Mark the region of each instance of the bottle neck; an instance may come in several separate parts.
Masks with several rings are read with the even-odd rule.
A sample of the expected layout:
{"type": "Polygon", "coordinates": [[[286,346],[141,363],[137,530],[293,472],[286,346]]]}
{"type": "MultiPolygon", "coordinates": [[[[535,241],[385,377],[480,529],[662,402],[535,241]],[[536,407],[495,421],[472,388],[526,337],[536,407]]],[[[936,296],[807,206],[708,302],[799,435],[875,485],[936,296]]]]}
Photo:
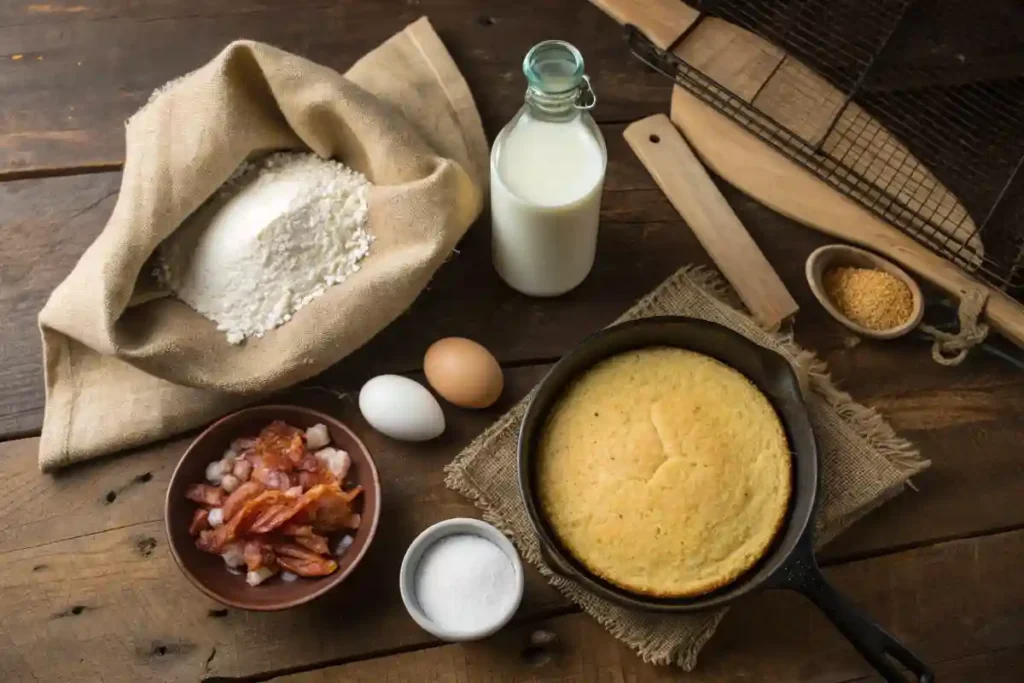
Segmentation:
{"type": "Polygon", "coordinates": [[[580,109],[576,106],[579,96],[579,88],[559,93],[547,93],[535,88],[529,87],[525,95],[525,101],[533,118],[544,121],[561,122],[571,121],[580,115],[580,109]]]}

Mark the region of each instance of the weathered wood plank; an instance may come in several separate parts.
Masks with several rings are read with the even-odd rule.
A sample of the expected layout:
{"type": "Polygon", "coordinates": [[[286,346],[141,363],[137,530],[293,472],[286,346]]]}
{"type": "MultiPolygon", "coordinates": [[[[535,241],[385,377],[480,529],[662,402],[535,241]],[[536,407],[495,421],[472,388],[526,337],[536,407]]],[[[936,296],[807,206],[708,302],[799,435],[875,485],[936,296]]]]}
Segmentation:
{"type": "MultiPolygon", "coordinates": [[[[598,681],[628,681],[632,683],[649,683],[680,680],[680,674],[674,670],[643,665],[624,652],[621,656],[599,653],[597,649],[608,647],[598,626],[584,617],[577,615],[558,619],[546,625],[567,634],[568,643],[596,657],[602,655],[593,670],[582,664],[575,666],[564,664],[565,654],[550,654],[546,650],[530,649],[527,645],[531,627],[523,627],[517,630],[518,639],[510,644],[519,647],[520,660],[529,660],[510,668],[505,659],[494,651],[478,654],[467,647],[451,646],[389,657],[369,662],[314,671],[271,679],[278,683],[351,683],[386,680],[390,683],[415,683],[426,680],[442,683],[496,681],[503,683],[576,683],[581,680],[578,670],[595,674],[598,681]],[[492,678],[497,659],[502,667],[502,678],[492,678]]],[[[1020,670],[1024,667],[1024,647],[1016,647],[932,663],[938,680],[947,683],[1018,683],[1020,670]]],[[[687,681],[747,681],[738,675],[733,678],[709,678],[699,673],[682,677],[687,681]]],[[[845,680],[841,683],[872,683],[883,680],[875,675],[845,680]]],[[[829,683],[832,679],[812,679],[818,683],[829,683]]],[[[563,644],[560,653],[566,653],[570,648],[563,644]]]]}
{"type": "MultiPolygon", "coordinates": [[[[815,243],[810,233],[795,228],[732,192],[731,201],[803,306],[796,326],[799,342],[823,352],[835,375],[860,399],[879,408],[935,462],[933,468],[917,480],[925,493],[904,495],[842,537],[828,550],[827,557],[839,558],[1016,524],[1022,466],[1015,454],[1024,415],[1023,377],[991,359],[976,357],[959,369],[938,369],[918,342],[860,343],[828,319],[810,297],[802,278],[803,256],[815,243]],[[777,239],[788,228],[793,239],[777,239]]],[[[437,337],[455,333],[480,339],[505,362],[555,357],[610,320],[682,262],[704,258],[688,230],[679,222],[606,223],[595,272],[579,290],[555,301],[526,299],[501,285],[490,266],[486,226],[477,226],[413,308],[372,342],[317,381],[351,388],[373,371],[415,369],[427,344],[437,337]],[[467,290],[465,281],[482,284],[467,290]]],[[[53,285],[72,264],[70,244],[82,249],[105,219],[112,197],[102,201],[91,211],[82,211],[116,188],[116,175],[105,176],[54,179],[42,183],[57,200],[48,204],[44,192],[8,193],[23,207],[24,223],[15,225],[16,239],[0,241],[0,261],[5,286],[0,289],[0,319],[5,320],[0,368],[0,434],[39,429],[43,397],[34,316],[53,285]],[[72,196],[83,200],[63,209],[57,201],[72,196]],[[43,240],[44,229],[57,231],[59,240],[43,240]],[[30,220],[32,214],[47,217],[42,226],[30,220]]],[[[611,192],[606,206],[622,220],[652,221],[672,210],[658,191],[611,192]]],[[[140,465],[140,472],[113,472],[107,489],[90,492],[92,505],[148,469],[140,465]]],[[[0,192],[39,185],[40,180],[0,185],[0,192]]],[[[32,464],[27,482],[37,481],[32,464]]],[[[624,170],[615,185],[627,184],[624,170]]],[[[145,451],[159,465],[162,456],[145,451]]],[[[34,452],[34,446],[11,446],[34,452]]]]}
{"type": "Polygon", "coordinates": [[[881,411],[901,434],[915,443],[933,465],[914,480],[920,491],[908,491],[864,519],[830,545],[823,555],[827,559],[838,559],[877,551],[880,537],[897,546],[917,545],[926,526],[938,532],[924,535],[934,539],[969,536],[980,528],[999,529],[1020,524],[1006,521],[999,509],[1019,507],[1024,490],[1024,463],[1019,456],[1021,436],[1024,432],[1024,394],[1021,373],[1005,366],[1000,373],[998,364],[989,371],[979,371],[980,362],[951,373],[923,367],[906,375],[894,369],[892,356],[883,348],[864,348],[858,353],[834,353],[833,375],[844,378],[848,388],[858,398],[881,411]],[[992,421],[985,416],[992,408],[1001,414],[992,421]]]}
{"type": "MultiPolygon", "coordinates": [[[[493,646],[449,646],[274,678],[275,683],[356,683],[386,680],[390,683],[416,683],[427,680],[438,683],[478,683],[496,681],[503,683],[577,683],[582,680],[646,683],[687,681],[717,683],[751,680],[738,673],[733,676],[717,677],[705,675],[701,669],[695,674],[682,674],[670,668],[644,665],[627,652],[609,654],[602,651],[610,647],[625,650],[622,645],[609,645],[607,635],[592,621],[579,614],[516,628],[513,634],[496,637],[493,646]],[[529,645],[530,634],[542,628],[566,637],[553,648],[536,648],[529,645]],[[582,661],[567,662],[568,657],[583,651],[582,661]],[[501,671],[501,678],[494,678],[495,671],[501,671]],[[510,653],[500,648],[513,648],[510,653]]],[[[1019,683],[1019,672],[1024,666],[1024,647],[1014,647],[973,655],[930,662],[941,683],[1019,683]]],[[[853,679],[841,679],[841,683],[873,683],[883,681],[880,677],[870,675],[853,679]]],[[[787,679],[787,683],[810,680],[820,683],[832,683],[836,678],[787,679]]]]}
{"type": "Polygon", "coordinates": [[[465,74],[489,132],[493,135],[521,106],[525,83],[519,69],[522,56],[536,41],[553,35],[575,43],[584,55],[601,103],[594,113],[604,121],[628,121],[665,108],[670,90],[667,79],[644,68],[630,58],[618,27],[597,9],[584,3],[508,2],[483,4],[475,0],[426,0],[408,3],[239,0],[195,4],[169,1],[138,3],[125,0],[85,3],[74,0],[56,0],[45,5],[21,0],[0,11],[0,118],[0,174],[123,162],[123,120],[145,103],[154,88],[205,63],[234,38],[262,40],[340,70],[422,15],[428,16],[465,74]]]}
{"type": "MultiPolygon", "coordinates": [[[[1019,680],[1005,666],[1024,663],[1024,587],[1017,579],[1016,560],[1024,550],[1024,532],[955,542],[829,569],[829,577],[860,606],[884,624],[927,661],[934,664],[942,683],[1019,680]]],[[[614,641],[597,623],[583,615],[571,615],[509,629],[484,644],[447,646],[353,663],[276,679],[282,683],[357,683],[386,680],[392,683],[431,681],[571,683],[577,681],[629,681],[640,683],[681,680],[679,670],[644,665],[627,647],[614,641]],[[558,647],[530,648],[530,634],[539,627],[557,634],[558,647]]],[[[839,683],[876,679],[854,650],[806,600],[780,592],[759,595],[732,610],[702,656],[697,670],[684,678],[695,683],[726,683],[744,681],[839,683]]]]}
{"type": "MultiPolygon", "coordinates": [[[[342,416],[360,435],[374,455],[384,485],[383,509],[376,543],[346,586],[315,607],[268,615],[226,613],[192,587],[174,565],[167,548],[162,519],[163,496],[173,468],[188,442],[188,438],[138,453],[88,464],[51,479],[31,471],[36,439],[0,444],[0,499],[0,596],[6,596],[0,643],[11,643],[0,656],[0,680],[40,679],[113,680],[196,680],[205,674],[243,674],[430,642],[431,638],[406,617],[398,593],[398,570],[405,548],[422,529],[445,518],[477,515],[471,503],[444,487],[442,466],[540,378],[545,365],[509,371],[506,395],[496,407],[482,411],[462,411],[448,407],[448,428],[441,440],[416,446],[392,441],[368,429],[350,399],[339,400],[322,391],[297,392],[296,400],[342,416]],[[67,654],[63,672],[46,653],[57,647],[67,654]]],[[[562,598],[535,572],[529,574],[521,619],[563,608],[562,598]]]]}
{"type": "MultiPolygon", "coordinates": [[[[493,329],[492,340],[483,339],[504,361],[536,357],[537,349],[515,345],[526,338],[540,340],[536,330],[524,329],[525,338],[515,331],[523,322],[539,318],[551,327],[568,311],[585,318],[607,288],[625,294],[607,301],[601,322],[610,319],[686,259],[688,232],[682,227],[675,212],[621,140],[622,126],[605,126],[610,158],[603,216],[602,258],[582,291],[556,303],[527,299],[503,285],[490,266],[489,229],[483,219],[468,234],[460,250],[442,270],[411,313],[390,332],[390,350],[382,354],[378,341],[370,349],[374,358],[382,357],[390,368],[414,369],[422,352],[443,325],[460,327],[471,337],[493,329]],[[650,249],[650,256],[661,261],[656,268],[645,254],[649,245],[663,234],[672,242],[668,250],[650,249]],[[672,231],[650,233],[643,225],[663,221],[674,221],[672,231]],[[631,278],[629,287],[618,286],[617,279],[631,278]],[[618,254],[629,254],[629,262],[619,263],[618,254]]],[[[51,292],[102,228],[114,205],[120,177],[118,173],[0,183],[0,202],[5,216],[0,249],[0,383],[0,438],[37,432],[41,423],[42,373],[36,316],[51,292]]],[[[564,345],[558,342],[538,352],[548,356],[564,352],[564,345]]],[[[583,334],[597,328],[587,323],[575,327],[583,334]]]]}
{"type": "MultiPolygon", "coordinates": [[[[1014,417],[1024,409],[1018,387],[1011,382],[958,386],[934,396],[936,413],[947,411],[946,422],[929,428],[919,423],[907,433],[934,459],[932,468],[915,479],[920,491],[904,494],[867,517],[825,549],[823,559],[832,561],[945,539],[1024,525],[1024,511],[1017,502],[1024,493],[1024,466],[1015,453],[1021,427],[1014,417]],[[960,394],[971,408],[961,412],[948,408],[960,394]],[[992,413],[993,405],[1000,405],[1005,413],[992,413]]],[[[0,553],[161,518],[163,493],[173,468],[190,439],[184,438],[76,467],[52,477],[41,477],[36,466],[37,438],[0,443],[0,553]]],[[[423,477],[430,501],[447,497],[437,471],[465,444],[518,399],[544,374],[547,364],[506,369],[507,388],[499,404],[485,411],[462,411],[446,406],[450,428],[444,441],[419,447],[394,443],[364,428],[370,448],[389,457],[400,456],[404,466],[395,471],[407,479],[423,477]],[[424,460],[423,451],[435,454],[424,460]]],[[[280,400],[320,406],[332,413],[340,409],[332,396],[321,389],[302,389],[284,393],[280,400]]],[[[353,366],[335,390],[354,393],[373,370],[353,366]]],[[[890,412],[898,423],[903,414],[898,407],[890,412]]],[[[915,407],[909,412],[911,426],[918,419],[915,407]]],[[[363,425],[357,414],[349,417],[363,425]]],[[[347,398],[344,410],[352,408],[347,398]]]]}
{"type": "Polygon", "coordinates": [[[39,312],[55,286],[70,272],[81,255],[99,233],[113,207],[119,185],[119,174],[101,174],[33,181],[0,183],[0,206],[2,210],[0,233],[0,387],[0,438],[38,432],[41,421],[41,400],[43,396],[41,346],[36,319],[39,312]]]}
{"type": "MultiPolygon", "coordinates": [[[[1014,455],[1022,424],[1023,378],[994,360],[977,357],[961,368],[938,370],[917,342],[859,343],[826,318],[810,298],[801,277],[803,254],[816,244],[814,238],[726,188],[732,203],[804,307],[797,324],[798,341],[823,352],[837,378],[845,382],[858,398],[878,407],[936,463],[918,482],[927,491],[941,491],[944,495],[905,495],[892,504],[901,514],[871,516],[833,546],[832,556],[844,557],[886,546],[909,544],[1011,525],[1018,520],[1006,516],[1019,498],[1022,466],[1014,455]],[[948,496],[963,496],[964,506],[950,504],[948,496]],[[792,239],[778,239],[789,228],[792,239]]],[[[673,211],[658,191],[614,191],[633,182],[628,162],[613,163],[606,211],[621,222],[606,224],[595,272],[579,290],[552,302],[521,297],[500,284],[489,263],[487,227],[477,226],[413,308],[365,348],[327,374],[320,382],[351,386],[371,371],[416,369],[426,345],[439,335],[460,334],[482,340],[505,362],[555,357],[611,319],[681,263],[704,258],[688,230],[678,222],[656,222],[673,211]],[[468,291],[465,281],[482,283],[468,291]]],[[[12,238],[0,241],[0,319],[4,320],[0,361],[0,436],[37,430],[41,420],[42,392],[35,315],[50,291],[105,220],[117,182],[116,174],[1,184],[5,207],[17,207],[21,220],[13,223],[12,238]]],[[[110,481],[111,491],[126,484],[119,474],[110,481]]],[[[617,144],[619,135],[608,135],[610,144],[617,144]]]]}
{"type": "MultiPolygon", "coordinates": [[[[683,263],[708,263],[704,251],[621,139],[622,126],[604,126],[611,154],[598,257],[593,274],[577,290],[557,299],[529,299],[503,285],[490,264],[489,229],[485,218],[472,228],[455,255],[446,263],[414,306],[372,342],[327,374],[330,382],[348,367],[415,370],[427,345],[439,336],[457,334],[478,339],[506,363],[557,357],[588,334],[606,324],[683,263]]],[[[48,296],[99,231],[113,206],[120,175],[114,173],[0,183],[0,204],[4,210],[0,262],[0,439],[39,432],[43,403],[42,371],[35,317],[48,296]]],[[[826,239],[768,211],[725,185],[723,192],[802,308],[796,326],[799,342],[826,354],[837,378],[856,378],[851,385],[863,399],[873,392],[859,389],[864,383],[881,383],[877,390],[906,392],[908,399],[900,404],[918,414],[918,419],[939,419],[962,402],[955,389],[945,394],[953,404],[931,404],[934,409],[922,413],[914,388],[937,390],[953,385],[1003,383],[1003,391],[1015,396],[1013,382],[1024,380],[994,360],[978,357],[956,371],[935,368],[919,341],[852,345],[852,337],[827,316],[809,293],[802,272],[806,255],[826,239]]],[[[997,407],[1002,398],[987,398],[974,390],[975,401],[997,407]]],[[[988,422],[1005,414],[988,415],[981,409],[975,419],[988,422]]]]}
{"type": "MultiPolygon", "coordinates": [[[[0,439],[37,433],[41,423],[43,396],[41,353],[36,317],[52,290],[65,276],[100,231],[113,208],[120,181],[119,173],[14,181],[0,184],[0,206],[3,212],[0,246],[0,415],[0,439]]],[[[679,219],[626,148],[621,136],[622,126],[606,126],[605,133],[611,153],[603,220],[617,240],[629,239],[641,223],[679,219]]],[[[502,285],[491,269],[485,221],[479,222],[463,245],[470,252],[455,256],[433,285],[458,282],[466,277],[478,285],[470,293],[462,286],[453,296],[474,302],[476,310],[490,310],[490,301],[515,306],[527,300],[502,285]]],[[[466,309],[446,305],[444,299],[454,294],[446,289],[440,297],[426,298],[427,316],[411,323],[416,327],[421,320],[452,318],[466,309]]],[[[431,339],[431,325],[414,334],[418,354],[431,339]]],[[[396,360],[402,369],[411,369],[417,364],[408,356],[396,360]]],[[[408,338],[409,325],[396,339],[408,338]]],[[[508,322],[517,315],[513,309],[508,322]]]]}
{"type": "MultiPolygon", "coordinates": [[[[305,666],[431,643],[406,617],[396,590],[397,570],[404,548],[419,531],[439,519],[477,514],[469,503],[443,486],[442,466],[540,378],[548,366],[539,365],[506,370],[506,392],[497,406],[484,411],[463,411],[446,406],[449,430],[439,442],[417,445],[395,443],[370,430],[358,415],[351,397],[340,400],[323,390],[296,390],[281,400],[311,405],[345,418],[373,451],[384,482],[385,502],[379,539],[350,587],[324,603],[287,615],[242,615],[231,611],[229,620],[219,618],[219,607],[190,587],[168,557],[162,529],[162,497],[175,462],[188,444],[188,438],[83,465],[51,478],[37,473],[35,438],[0,443],[0,583],[0,602],[12,606],[0,630],[0,643],[13,643],[0,657],[0,680],[17,680],[31,672],[56,676],[37,638],[49,637],[69,653],[69,662],[85,659],[84,677],[104,668],[110,680],[118,680],[108,669],[115,661],[128,679],[195,680],[199,674],[238,675],[305,666]],[[69,617],[98,620],[88,625],[89,641],[75,636],[83,626],[69,617]],[[338,612],[359,617],[331,622],[338,612]],[[206,663],[215,647],[218,653],[207,670],[206,663]]],[[[842,537],[825,556],[833,561],[861,553],[883,553],[895,547],[1024,524],[1019,475],[1013,476],[1014,459],[1000,460],[998,454],[1014,454],[1010,443],[992,453],[980,449],[955,459],[953,451],[944,452],[934,478],[920,477],[921,492],[905,494],[847,532],[859,540],[848,542],[842,537]]],[[[521,619],[570,608],[532,570],[521,619]]],[[[350,386],[357,387],[360,379],[353,371],[350,386]]],[[[865,581],[864,590],[877,584],[865,581]]]]}
{"type": "MultiPolygon", "coordinates": [[[[89,462],[47,477],[39,473],[36,461],[38,439],[32,438],[0,443],[0,558],[4,553],[145,522],[162,520],[164,493],[175,465],[194,435],[133,452],[89,462]]],[[[351,424],[372,452],[385,485],[384,518],[399,500],[406,506],[422,505],[420,522],[432,517],[439,519],[467,511],[463,499],[444,488],[442,468],[460,450],[532,388],[549,366],[539,365],[506,370],[504,394],[494,406],[483,410],[461,410],[444,402],[448,428],[441,438],[421,445],[393,441],[369,428],[358,412],[354,399],[363,378],[353,373],[352,395],[318,389],[298,389],[275,396],[270,402],[298,403],[337,415],[351,424]]]]}

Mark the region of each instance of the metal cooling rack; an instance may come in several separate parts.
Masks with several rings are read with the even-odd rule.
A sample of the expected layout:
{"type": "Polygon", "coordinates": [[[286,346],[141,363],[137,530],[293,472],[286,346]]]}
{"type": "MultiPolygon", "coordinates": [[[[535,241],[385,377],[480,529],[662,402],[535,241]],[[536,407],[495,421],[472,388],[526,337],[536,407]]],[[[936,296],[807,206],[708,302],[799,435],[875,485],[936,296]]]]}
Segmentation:
{"type": "Polygon", "coordinates": [[[1024,300],[1024,100],[1024,4],[1018,0],[707,0],[692,2],[703,14],[669,50],[660,50],[632,26],[627,29],[630,46],[636,56],[824,180],[932,250],[1020,300],[1024,300]],[[763,37],[826,78],[842,95],[827,131],[810,139],[785,126],[747,100],[733,92],[673,52],[709,16],[717,16],[763,37]],[[891,145],[893,135],[909,149],[912,156],[891,145]]]}

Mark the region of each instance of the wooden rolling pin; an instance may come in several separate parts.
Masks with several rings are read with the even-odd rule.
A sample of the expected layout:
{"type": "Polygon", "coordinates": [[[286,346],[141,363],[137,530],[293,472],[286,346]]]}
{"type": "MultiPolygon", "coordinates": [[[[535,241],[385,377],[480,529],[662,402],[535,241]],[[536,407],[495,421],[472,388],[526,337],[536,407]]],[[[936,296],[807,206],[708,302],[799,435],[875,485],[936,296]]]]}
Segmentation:
{"type": "Polygon", "coordinates": [[[963,299],[969,294],[988,297],[982,316],[990,325],[1019,347],[1024,348],[1024,306],[1003,293],[971,277],[956,265],[933,252],[817,178],[811,173],[702,102],[687,91],[677,86],[672,97],[672,121],[686,134],[705,164],[729,183],[766,206],[813,229],[876,251],[916,273],[958,299],[963,299]]]}
{"type": "Polygon", "coordinates": [[[626,128],[623,136],[676,209],[687,223],[755,319],[768,329],[778,329],[782,323],[797,312],[798,306],[775,271],[731,208],[698,159],[667,116],[659,114],[635,122],[626,128]]]}
{"type": "Polygon", "coordinates": [[[658,47],[665,50],[691,26],[700,17],[700,12],[688,6],[681,0],[590,0],[604,12],[622,25],[631,24],[642,29],[645,35],[658,47]]]}

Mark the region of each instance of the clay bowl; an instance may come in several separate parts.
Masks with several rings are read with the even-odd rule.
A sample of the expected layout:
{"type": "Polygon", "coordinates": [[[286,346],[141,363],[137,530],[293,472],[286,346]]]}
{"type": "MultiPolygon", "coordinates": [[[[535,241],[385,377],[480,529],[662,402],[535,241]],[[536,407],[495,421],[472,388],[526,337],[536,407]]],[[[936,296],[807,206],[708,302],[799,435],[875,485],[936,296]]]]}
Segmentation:
{"type": "Polygon", "coordinates": [[[873,253],[854,247],[839,244],[825,246],[817,249],[808,257],[805,268],[805,273],[812,292],[819,302],[832,317],[857,334],[876,339],[893,339],[909,333],[921,322],[924,310],[924,299],[920,288],[913,278],[897,265],[873,253]],[[898,326],[884,330],[875,330],[864,327],[844,316],[832,302],[825,289],[823,281],[824,274],[832,268],[842,266],[874,269],[886,272],[905,283],[911,291],[913,298],[912,313],[906,321],[898,326]]]}
{"type": "Polygon", "coordinates": [[[272,611],[287,609],[313,600],[343,582],[363,558],[376,532],[381,506],[381,488],[375,464],[363,443],[346,425],[327,415],[297,406],[274,405],[248,408],[225,417],[208,428],[194,441],[182,457],[171,478],[165,502],[165,526],[172,555],[185,576],[202,592],[225,605],[247,610],[272,611]],[[198,551],[188,530],[196,504],[185,498],[185,491],[191,484],[205,481],[205,468],[212,461],[220,458],[235,438],[257,435],[262,428],[277,418],[303,430],[321,422],[328,428],[333,446],[347,451],[352,459],[352,466],[347,480],[362,486],[363,492],[355,508],[363,517],[351,546],[338,560],[339,567],[333,574],[317,579],[303,577],[288,583],[276,577],[254,587],[247,585],[244,576],[229,573],[221,557],[198,551]]]}

